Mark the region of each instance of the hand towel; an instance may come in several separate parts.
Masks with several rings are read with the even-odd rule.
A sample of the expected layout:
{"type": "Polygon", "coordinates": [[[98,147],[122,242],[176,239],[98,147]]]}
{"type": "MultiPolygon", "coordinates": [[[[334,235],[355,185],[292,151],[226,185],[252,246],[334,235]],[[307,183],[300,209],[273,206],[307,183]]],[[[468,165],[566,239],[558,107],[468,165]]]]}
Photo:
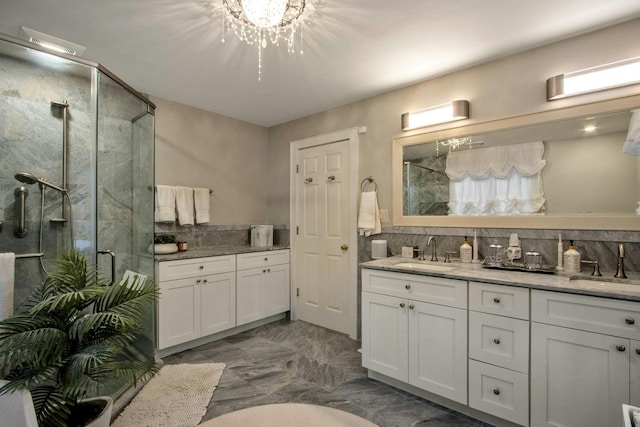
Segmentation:
{"type": "Polygon", "coordinates": [[[194,225],[194,201],[193,194],[194,196],[193,188],[189,187],[176,187],[176,207],[178,216],[178,220],[180,225],[194,225]]]}
{"type": "Polygon", "coordinates": [[[209,208],[210,204],[210,193],[208,188],[194,188],[195,219],[197,224],[208,223],[210,220],[209,208]]]}
{"type": "Polygon", "coordinates": [[[156,185],[155,206],[155,222],[174,222],[176,218],[175,208],[176,204],[176,187],[163,185],[156,185]]]}
{"type": "Polygon", "coordinates": [[[623,152],[624,154],[640,156],[640,110],[634,110],[631,117],[627,136],[626,140],[623,146],[623,152]]]}
{"type": "Polygon", "coordinates": [[[2,320],[12,316],[13,312],[14,287],[15,253],[0,253],[0,320],[2,320]]]}
{"type": "Polygon", "coordinates": [[[358,226],[360,235],[370,236],[381,233],[381,226],[377,198],[377,191],[361,192],[360,207],[358,221],[358,226]]]}

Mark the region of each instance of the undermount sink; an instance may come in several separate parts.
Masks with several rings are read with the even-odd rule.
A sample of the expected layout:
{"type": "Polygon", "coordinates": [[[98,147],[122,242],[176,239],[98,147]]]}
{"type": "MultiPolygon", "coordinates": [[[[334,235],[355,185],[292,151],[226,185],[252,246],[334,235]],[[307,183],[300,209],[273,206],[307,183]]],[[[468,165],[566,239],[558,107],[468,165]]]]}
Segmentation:
{"type": "Polygon", "coordinates": [[[428,264],[405,262],[400,262],[402,263],[395,264],[394,267],[423,270],[428,271],[438,272],[451,271],[456,267],[449,266],[445,266],[432,264],[428,264]]]}

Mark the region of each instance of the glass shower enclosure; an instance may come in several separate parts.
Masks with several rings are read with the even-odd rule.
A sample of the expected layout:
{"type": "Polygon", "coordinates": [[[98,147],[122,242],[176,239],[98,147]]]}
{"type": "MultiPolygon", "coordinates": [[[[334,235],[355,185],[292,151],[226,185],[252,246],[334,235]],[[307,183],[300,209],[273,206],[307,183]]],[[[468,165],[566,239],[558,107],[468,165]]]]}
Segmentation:
{"type": "MultiPolygon", "coordinates": [[[[106,276],[117,282],[129,271],[155,279],[153,254],[148,251],[153,242],[154,176],[154,104],[99,64],[63,54],[55,54],[22,40],[0,33],[0,252],[15,252],[14,307],[18,308],[30,292],[41,283],[58,255],[73,248],[101,268],[106,276]]],[[[127,352],[128,357],[146,360],[153,359],[155,346],[154,315],[152,310],[148,315],[146,332],[127,352]]],[[[125,388],[120,384],[113,384],[104,393],[117,397],[125,388]]]]}

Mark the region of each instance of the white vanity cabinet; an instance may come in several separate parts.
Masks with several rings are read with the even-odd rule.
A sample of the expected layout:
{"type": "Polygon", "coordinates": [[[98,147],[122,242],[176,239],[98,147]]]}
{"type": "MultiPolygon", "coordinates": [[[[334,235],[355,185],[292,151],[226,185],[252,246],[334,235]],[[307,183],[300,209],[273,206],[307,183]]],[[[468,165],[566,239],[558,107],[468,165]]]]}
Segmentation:
{"type": "Polygon", "coordinates": [[[236,326],[236,298],[235,255],[158,262],[158,286],[160,294],[158,305],[158,349],[165,349],[180,344],[236,326]]]}
{"type": "Polygon", "coordinates": [[[529,289],[517,287],[473,282],[469,282],[469,407],[479,410],[526,427],[529,421],[529,289]]]}
{"type": "Polygon", "coordinates": [[[542,426],[574,426],[617,427],[623,424],[621,405],[627,403],[638,404],[640,354],[635,353],[640,339],[640,303],[588,296],[532,290],[531,359],[531,425],[535,427],[542,426]]]}
{"type": "Polygon", "coordinates": [[[241,325],[290,310],[290,289],[289,250],[277,250],[242,254],[237,254],[237,326],[241,325]]]}
{"type": "Polygon", "coordinates": [[[467,285],[465,281],[368,269],[362,269],[362,340],[363,366],[373,371],[463,404],[467,403],[467,285]]]}

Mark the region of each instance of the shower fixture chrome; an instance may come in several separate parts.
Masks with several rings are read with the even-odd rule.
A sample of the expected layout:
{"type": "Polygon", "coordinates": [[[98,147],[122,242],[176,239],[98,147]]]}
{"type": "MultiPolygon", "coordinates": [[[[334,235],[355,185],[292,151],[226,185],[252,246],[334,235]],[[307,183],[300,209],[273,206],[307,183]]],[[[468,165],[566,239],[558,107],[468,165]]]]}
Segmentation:
{"type": "Polygon", "coordinates": [[[60,192],[64,194],[67,193],[67,190],[56,185],[50,182],[44,178],[38,178],[29,173],[23,172],[15,175],[15,178],[19,181],[31,185],[38,183],[39,184],[51,188],[60,192]]]}
{"type": "Polygon", "coordinates": [[[18,238],[24,238],[29,234],[29,230],[26,227],[26,198],[28,195],[28,191],[26,187],[22,186],[17,188],[14,192],[15,196],[19,199],[19,207],[20,211],[19,216],[19,221],[18,225],[14,228],[14,235],[18,238]]]}

